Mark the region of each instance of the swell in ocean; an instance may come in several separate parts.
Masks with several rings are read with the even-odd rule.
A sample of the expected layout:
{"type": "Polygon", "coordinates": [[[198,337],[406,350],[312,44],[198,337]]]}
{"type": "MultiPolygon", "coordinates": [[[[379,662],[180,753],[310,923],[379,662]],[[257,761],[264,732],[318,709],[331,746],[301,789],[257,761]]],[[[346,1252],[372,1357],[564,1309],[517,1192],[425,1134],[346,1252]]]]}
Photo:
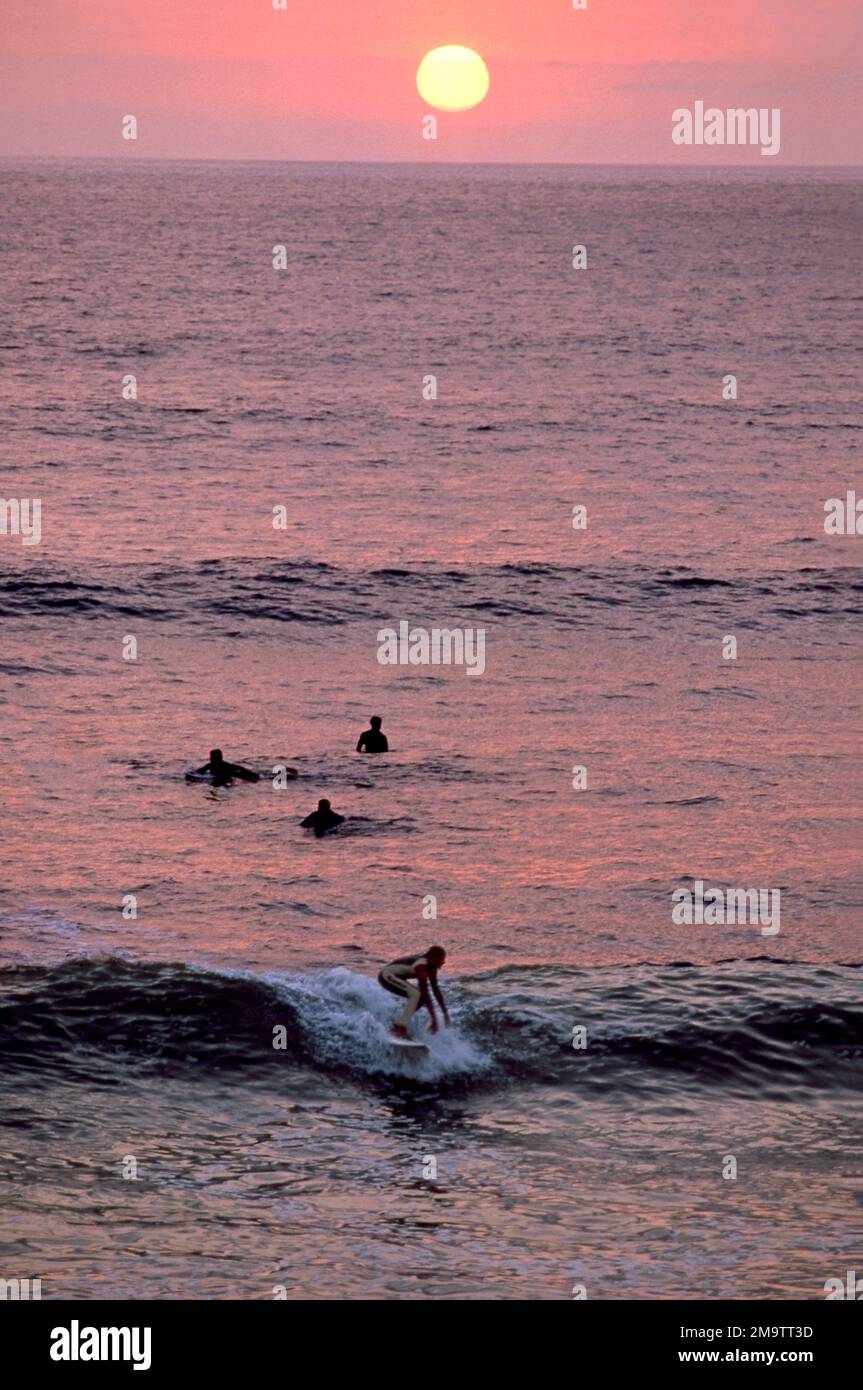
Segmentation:
{"type": "Polygon", "coordinates": [[[0,618],[72,615],[200,622],[203,613],[212,619],[336,625],[365,618],[378,621],[383,600],[396,612],[442,611],[442,603],[478,618],[535,620],[587,626],[597,622],[613,630],[620,621],[613,610],[645,613],[653,625],[686,608],[715,609],[717,615],[733,615],[739,623],[772,629],[778,620],[817,616],[822,622],[857,610],[863,590],[863,570],[858,565],[827,569],[814,567],[727,579],[681,566],[656,569],[648,566],[601,568],[539,564],[478,565],[463,569],[426,566],[354,570],[311,561],[232,559],[153,567],[141,566],[84,575],[55,567],[43,573],[34,565],[0,575],[0,618]]]}
{"type": "Polygon", "coordinates": [[[304,1070],[326,1083],[431,1089],[441,1095],[526,1084],[565,1087],[587,1094],[627,1091],[669,1095],[692,1088],[788,1099],[799,1090],[856,1091],[863,1089],[863,1010],[859,1005],[860,966],[817,967],[759,960],[707,968],[688,965],[589,970],[513,966],[457,983],[450,991],[453,1027],[425,1037],[430,1051],[424,1059],[396,1053],[386,1038],[393,1004],[372,978],[341,967],[316,972],[255,975],[176,964],[146,964],[115,956],[76,957],[53,967],[25,966],[0,972],[0,1041],[7,1081],[84,1081],[110,1087],[163,1072],[277,1085],[284,1074],[304,1070]]]}

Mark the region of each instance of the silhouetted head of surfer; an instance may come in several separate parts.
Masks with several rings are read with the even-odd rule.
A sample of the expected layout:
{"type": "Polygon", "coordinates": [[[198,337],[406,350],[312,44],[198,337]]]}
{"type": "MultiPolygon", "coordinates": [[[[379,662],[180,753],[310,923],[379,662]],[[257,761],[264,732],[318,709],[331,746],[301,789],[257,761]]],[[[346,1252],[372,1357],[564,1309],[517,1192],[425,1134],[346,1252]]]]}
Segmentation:
{"type": "Polygon", "coordinates": [[[209,754],[209,766],[211,771],[213,771],[222,765],[224,761],[223,754],[221,749],[212,749],[209,754]]]}
{"type": "Polygon", "coordinates": [[[331,802],[327,799],[320,799],[318,805],[318,812],[329,812],[331,808],[331,802]]]}
{"type": "Polygon", "coordinates": [[[438,969],[442,967],[446,959],[446,951],[440,945],[433,945],[426,953],[426,959],[429,963],[438,969]]]}
{"type": "Polygon", "coordinates": [[[370,726],[372,730],[379,731],[382,724],[382,718],[379,716],[370,716],[370,726]]]}

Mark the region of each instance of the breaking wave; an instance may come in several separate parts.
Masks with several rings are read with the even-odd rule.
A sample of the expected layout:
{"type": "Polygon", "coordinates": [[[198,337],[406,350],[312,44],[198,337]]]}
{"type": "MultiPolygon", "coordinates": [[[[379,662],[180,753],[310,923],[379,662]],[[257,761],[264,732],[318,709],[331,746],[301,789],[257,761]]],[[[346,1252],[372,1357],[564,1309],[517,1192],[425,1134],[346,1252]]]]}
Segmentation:
{"type": "Polygon", "coordinates": [[[118,1087],[136,1072],[196,1073],[273,1084],[299,1068],[330,1084],[430,1086],[442,1093],[517,1085],[565,1086],[578,1091],[668,1091],[719,1087],[783,1099],[795,1088],[863,1090],[863,1010],[859,1007],[859,967],[794,967],[748,962],[742,971],[727,967],[636,967],[624,970],[552,970],[546,967],[515,967],[446,985],[454,1026],[435,1035],[421,1034],[430,1047],[427,1056],[399,1054],[386,1038],[395,1003],[372,978],[341,967],[315,972],[254,975],[173,964],[140,963],[117,957],[76,957],[54,967],[22,967],[0,971],[0,1038],[6,1078],[61,1078],[118,1087]],[[573,1047],[573,1029],[587,1028],[586,1048],[573,1047]]]}

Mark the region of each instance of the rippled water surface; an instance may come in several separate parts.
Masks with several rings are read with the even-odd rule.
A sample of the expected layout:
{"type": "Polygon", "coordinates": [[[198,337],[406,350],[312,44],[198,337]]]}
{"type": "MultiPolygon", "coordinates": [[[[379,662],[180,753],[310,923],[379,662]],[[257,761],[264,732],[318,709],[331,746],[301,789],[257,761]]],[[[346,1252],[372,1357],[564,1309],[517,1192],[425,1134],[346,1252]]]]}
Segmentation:
{"type": "Polygon", "coordinates": [[[860,538],[824,534],[824,501],[860,483],[860,185],[851,174],[233,165],[111,165],[2,163],[4,307],[0,332],[0,493],[42,499],[41,544],[0,536],[0,690],[4,876],[0,893],[0,1025],[7,1124],[0,1167],[3,1275],[43,1278],[45,1297],[288,1298],[567,1299],[578,1282],[594,1297],[821,1297],[825,1280],[863,1266],[861,1201],[860,538]],[[373,979],[382,962],[439,939],[454,1022],[421,1061],[395,1056],[385,1039],[393,1005],[373,979]],[[486,671],[379,665],[377,633],[400,623],[485,630],[486,671]],[[781,889],[781,931],[765,937],[756,925],[675,925],[670,894],[700,878],[708,885],[781,889]],[[215,789],[183,778],[215,746],[266,775],[260,783],[215,789]],[[349,818],[337,835],[316,841],[297,826],[322,795],[349,818]],[[391,740],[387,759],[358,757],[353,744],[375,711],[391,740]],[[300,775],[276,790],[271,769],[284,762],[300,775]],[[588,244],[588,271],[571,270],[573,244],[588,244]],[[724,374],[738,376],[739,400],[722,402],[724,374]]]}

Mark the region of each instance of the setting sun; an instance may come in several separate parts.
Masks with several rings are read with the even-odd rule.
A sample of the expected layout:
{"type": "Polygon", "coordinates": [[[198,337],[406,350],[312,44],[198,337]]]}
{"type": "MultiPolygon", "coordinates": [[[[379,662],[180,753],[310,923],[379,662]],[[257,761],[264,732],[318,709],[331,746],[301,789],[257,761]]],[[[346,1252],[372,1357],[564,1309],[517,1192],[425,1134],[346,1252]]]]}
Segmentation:
{"type": "Polygon", "coordinates": [[[466,110],[480,103],[488,92],[490,80],[488,70],[481,56],[471,49],[462,46],[448,45],[430,51],[421,62],[417,74],[417,86],[420,94],[430,105],[442,110],[453,111],[466,110]]]}

